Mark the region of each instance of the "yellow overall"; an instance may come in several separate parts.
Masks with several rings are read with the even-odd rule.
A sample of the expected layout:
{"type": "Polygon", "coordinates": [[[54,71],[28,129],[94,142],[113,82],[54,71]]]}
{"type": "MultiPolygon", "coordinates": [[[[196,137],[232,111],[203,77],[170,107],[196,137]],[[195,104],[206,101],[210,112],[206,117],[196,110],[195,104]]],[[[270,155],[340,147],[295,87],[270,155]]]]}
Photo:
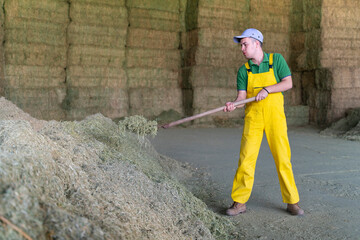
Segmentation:
{"type": "MultiPolygon", "coordinates": [[[[284,100],[281,92],[269,94],[263,101],[248,103],[245,110],[245,121],[241,143],[239,163],[237,171],[234,178],[232,193],[232,199],[236,202],[243,203],[247,202],[250,196],[253,186],[256,162],[262,141],[264,130],[276,165],[283,201],[286,203],[293,204],[299,202],[299,197],[293,174],[291,162],[291,153],[287,133],[287,126],[284,111],[284,100]]],[[[255,97],[262,88],[268,86],[273,85],[277,83],[272,66],[273,62],[273,54],[270,54],[269,61],[269,71],[264,73],[253,74],[248,63],[245,64],[248,71],[248,75],[247,98],[255,97]]]]}

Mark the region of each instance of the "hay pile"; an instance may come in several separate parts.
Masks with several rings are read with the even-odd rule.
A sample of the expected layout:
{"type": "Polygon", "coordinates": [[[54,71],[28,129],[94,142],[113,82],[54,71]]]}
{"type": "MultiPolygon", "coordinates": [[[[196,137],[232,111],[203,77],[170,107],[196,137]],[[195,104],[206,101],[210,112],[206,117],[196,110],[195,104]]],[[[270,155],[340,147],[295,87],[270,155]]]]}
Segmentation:
{"type": "Polygon", "coordinates": [[[346,117],[341,119],[333,124],[328,128],[326,129],[321,132],[322,135],[334,136],[342,138],[349,140],[358,141],[360,141],[360,108],[355,108],[357,109],[351,109],[346,113],[346,117]]]}
{"type": "MultiPolygon", "coordinates": [[[[0,214],[22,229],[34,239],[226,239],[230,238],[229,231],[232,227],[229,221],[208,210],[205,204],[186,189],[183,183],[195,177],[196,172],[192,168],[160,155],[153,149],[146,137],[134,134],[124,129],[130,129],[130,120],[119,125],[100,114],[91,116],[81,121],[67,122],[47,121],[38,121],[23,113],[13,104],[0,98],[0,214]],[[12,119],[7,111],[17,112],[12,119]]],[[[0,239],[22,239],[20,235],[6,224],[0,224],[0,239]]],[[[149,126],[150,131],[139,130],[139,134],[155,133],[150,121],[149,126]]]]}

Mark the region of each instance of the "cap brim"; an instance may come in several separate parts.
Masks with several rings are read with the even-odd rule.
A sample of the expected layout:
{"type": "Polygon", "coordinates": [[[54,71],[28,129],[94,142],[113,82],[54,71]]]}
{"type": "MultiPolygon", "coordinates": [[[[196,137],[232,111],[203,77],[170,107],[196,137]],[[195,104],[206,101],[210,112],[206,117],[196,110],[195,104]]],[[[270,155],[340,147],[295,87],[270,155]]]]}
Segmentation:
{"type": "Polygon", "coordinates": [[[235,36],[233,39],[235,43],[240,43],[241,39],[245,37],[243,36],[235,36]]]}

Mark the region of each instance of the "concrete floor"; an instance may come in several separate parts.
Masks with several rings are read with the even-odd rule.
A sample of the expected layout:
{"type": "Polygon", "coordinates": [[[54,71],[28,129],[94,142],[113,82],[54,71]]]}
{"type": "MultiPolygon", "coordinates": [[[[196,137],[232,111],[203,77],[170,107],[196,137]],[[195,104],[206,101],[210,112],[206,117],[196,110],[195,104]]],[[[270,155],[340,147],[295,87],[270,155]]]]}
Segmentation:
{"type": "MultiPolygon", "coordinates": [[[[360,143],[320,135],[317,129],[308,126],[306,127],[291,127],[288,132],[292,153],[293,170],[300,196],[300,205],[305,211],[305,216],[301,217],[290,216],[285,210],[286,206],[282,201],[275,165],[265,137],[264,137],[257,164],[253,192],[247,204],[248,211],[244,214],[233,217],[228,217],[239,229],[245,239],[360,239],[360,143]]],[[[214,211],[223,214],[225,209],[231,205],[232,201],[230,196],[233,179],[237,166],[242,129],[228,128],[197,129],[191,128],[174,128],[172,129],[161,129],[156,137],[151,140],[156,150],[160,153],[180,161],[191,163],[209,173],[215,183],[214,188],[213,199],[203,199],[214,211]]]]}

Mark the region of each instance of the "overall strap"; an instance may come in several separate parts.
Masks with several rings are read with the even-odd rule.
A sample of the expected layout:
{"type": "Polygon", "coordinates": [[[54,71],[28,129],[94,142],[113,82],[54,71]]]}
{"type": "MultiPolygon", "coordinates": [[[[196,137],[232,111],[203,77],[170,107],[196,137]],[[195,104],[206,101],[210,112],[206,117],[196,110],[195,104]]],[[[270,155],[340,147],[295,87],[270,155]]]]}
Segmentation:
{"type": "Polygon", "coordinates": [[[273,68],[273,53],[270,53],[269,58],[269,69],[273,68]]]}
{"type": "Polygon", "coordinates": [[[251,72],[251,69],[248,62],[247,63],[246,61],[245,66],[247,70],[247,73],[251,72]]]}

